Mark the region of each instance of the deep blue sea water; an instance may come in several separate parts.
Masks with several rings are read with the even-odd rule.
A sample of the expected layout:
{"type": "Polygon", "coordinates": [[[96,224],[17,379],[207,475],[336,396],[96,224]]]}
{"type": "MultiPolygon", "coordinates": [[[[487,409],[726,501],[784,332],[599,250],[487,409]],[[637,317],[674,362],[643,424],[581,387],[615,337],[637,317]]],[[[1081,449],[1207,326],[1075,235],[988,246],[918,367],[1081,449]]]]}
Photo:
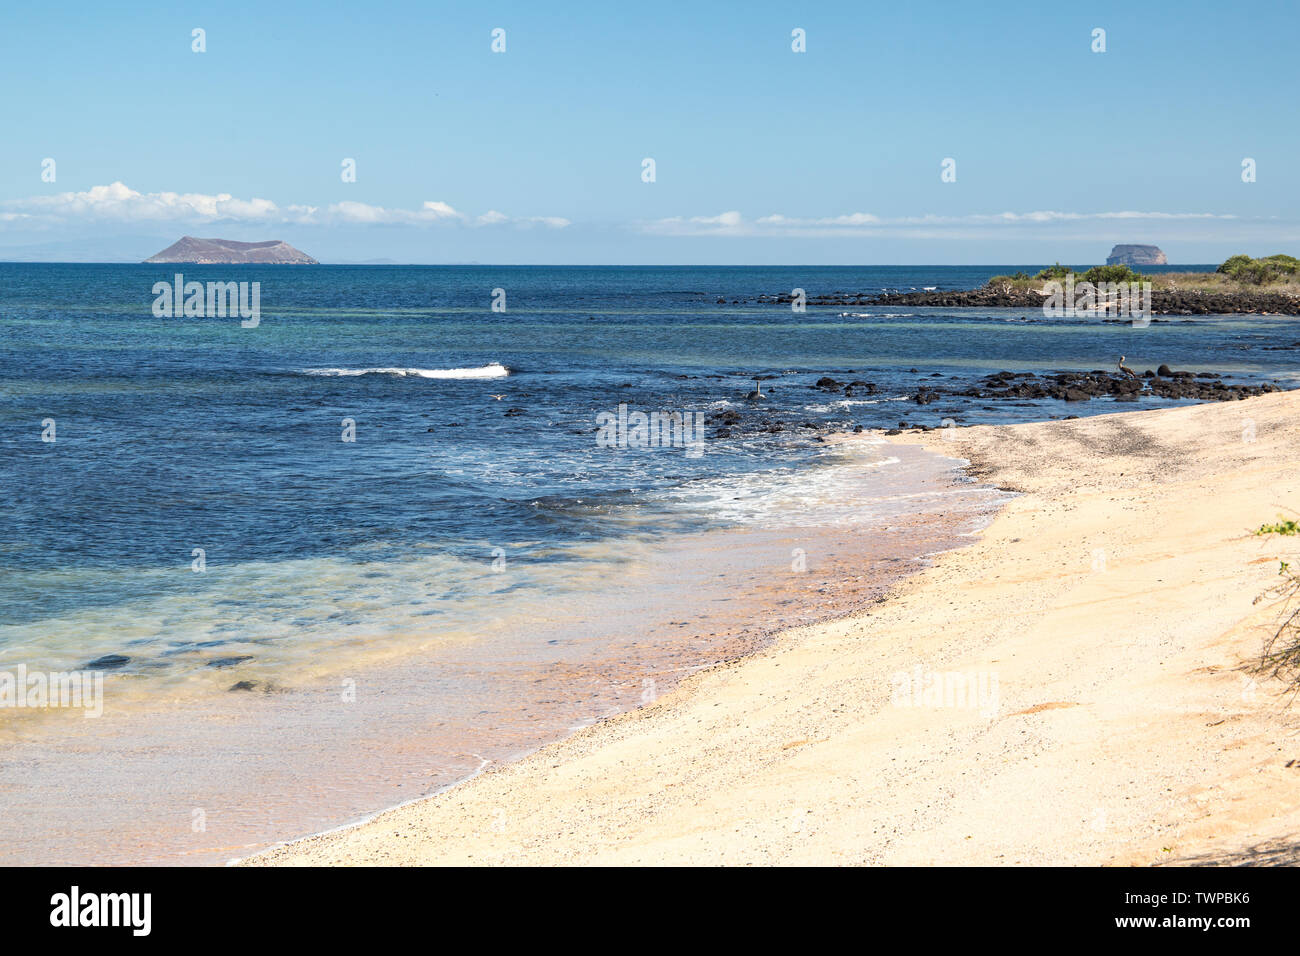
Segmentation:
{"type": "Polygon", "coordinates": [[[0,264],[0,663],[71,668],[107,652],[131,657],[126,671],[164,675],[291,660],[298,646],[329,651],[341,635],[420,626],[472,629],[477,616],[506,607],[511,595],[554,586],[587,544],[763,520],[735,505],[756,487],[816,468],[824,453],[816,436],[834,428],[1024,420],[1121,410],[1109,402],[990,404],[949,398],[921,408],[909,401],[919,383],[962,389],[992,371],[1112,368],[1122,352],[1132,367],[1219,371],[1234,381],[1294,383],[1294,352],[1266,347],[1300,341],[1300,322],[1272,316],[1174,319],[1142,328],[986,310],[814,307],[743,304],[761,293],[973,288],[995,274],[1039,267],[193,267],[0,264]],[[627,451],[597,447],[596,417],[623,404],[638,410],[735,411],[743,422],[694,458],[678,449],[627,451]],[[181,271],[188,280],[261,282],[261,322],[253,329],[232,318],[154,318],[152,286],[181,271]],[[846,399],[811,387],[823,374],[875,382],[877,394],[846,399]],[[755,376],[768,376],[764,403],[745,402],[755,376]],[[508,377],[457,377],[499,363],[508,377]],[[507,579],[491,574],[494,557],[521,572],[507,579]],[[505,290],[505,312],[492,312],[493,289],[505,290]],[[345,418],[355,421],[356,442],[341,441],[345,418]],[[193,571],[195,548],[204,551],[205,571],[193,571]],[[41,440],[52,419],[56,441],[41,440]]]}

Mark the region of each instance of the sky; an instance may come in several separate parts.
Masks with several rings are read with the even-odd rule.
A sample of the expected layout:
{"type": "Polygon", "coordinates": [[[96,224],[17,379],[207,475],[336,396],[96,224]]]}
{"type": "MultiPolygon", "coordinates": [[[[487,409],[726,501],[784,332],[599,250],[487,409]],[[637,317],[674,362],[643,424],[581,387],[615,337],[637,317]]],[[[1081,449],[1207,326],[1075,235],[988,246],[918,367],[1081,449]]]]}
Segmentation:
{"type": "Polygon", "coordinates": [[[1300,24],[1300,2],[1221,3],[717,2],[586,3],[264,2],[9,4],[0,41],[4,149],[0,149],[0,259],[138,261],[185,235],[245,240],[281,239],[326,262],[618,264],[975,264],[1103,261],[1113,243],[1157,243],[1175,263],[1215,263],[1234,253],[1300,252],[1300,131],[1294,107],[1293,42],[1300,24]],[[1253,160],[1254,182],[1243,182],[1244,161],[1253,160]],[[503,30],[504,51],[493,51],[494,30],[503,30]],[[344,160],[355,162],[355,181],[345,181],[344,160]]]}

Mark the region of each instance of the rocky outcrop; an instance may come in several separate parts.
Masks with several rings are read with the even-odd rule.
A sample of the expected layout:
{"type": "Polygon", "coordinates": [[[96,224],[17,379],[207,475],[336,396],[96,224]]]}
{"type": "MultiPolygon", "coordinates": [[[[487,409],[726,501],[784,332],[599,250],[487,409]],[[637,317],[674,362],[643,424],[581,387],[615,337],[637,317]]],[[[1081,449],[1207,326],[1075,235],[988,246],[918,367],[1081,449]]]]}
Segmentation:
{"type": "Polygon", "coordinates": [[[1125,265],[1132,266],[1155,265],[1167,265],[1167,257],[1159,247],[1152,245],[1122,244],[1115,244],[1106,260],[1106,265],[1125,265]]]}
{"type": "Polygon", "coordinates": [[[1274,384],[1250,385],[1224,383],[1219,373],[1175,371],[1162,364],[1157,371],[1146,370],[1140,377],[1102,370],[1085,372],[1069,371],[1047,374],[999,372],[985,377],[978,387],[951,393],[959,396],[983,399],[1057,399],[1069,402],[1088,401],[1094,398],[1109,397],[1117,401],[1134,401],[1145,396],[1179,400],[1216,401],[1233,401],[1281,390],[1274,384]]]}
{"type": "MultiPolygon", "coordinates": [[[[810,306],[914,306],[1018,308],[1027,310],[1041,310],[1046,296],[1035,290],[986,286],[980,289],[925,292],[906,292],[871,294],[838,293],[807,296],[806,303],[810,306]]],[[[1244,288],[1239,291],[1208,292],[1196,290],[1186,291],[1152,290],[1152,312],[1156,315],[1270,314],[1300,315],[1300,297],[1283,292],[1267,292],[1252,288],[1244,288]]],[[[789,293],[760,295],[753,300],[760,304],[788,304],[791,300],[789,293]]]]}
{"type": "Polygon", "coordinates": [[[318,264],[317,260],[280,240],[256,242],[244,242],[220,239],[208,239],[185,236],[168,248],[145,260],[145,264],[318,264]]]}

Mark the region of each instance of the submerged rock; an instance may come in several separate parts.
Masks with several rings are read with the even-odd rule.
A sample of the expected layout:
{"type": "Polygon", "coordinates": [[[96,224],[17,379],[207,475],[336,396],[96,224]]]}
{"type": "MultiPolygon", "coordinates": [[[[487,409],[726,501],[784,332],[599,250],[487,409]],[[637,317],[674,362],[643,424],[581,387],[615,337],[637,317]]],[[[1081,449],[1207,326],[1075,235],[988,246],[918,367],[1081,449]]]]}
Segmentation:
{"type": "Polygon", "coordinates": [[[254,658],[250,655],[215,658],[208,661],[206,666],[216,668],[223,668],[233,666],[253,659],[254,658]]]}
{"type": "Polygon", "coordinates": [[[92,661],[85,665],[84,669],[89,670],[101,670],[116,669],[125,666],[132,659],[128,656],[116,654],[111,654],[103,656],[92,661]]]}

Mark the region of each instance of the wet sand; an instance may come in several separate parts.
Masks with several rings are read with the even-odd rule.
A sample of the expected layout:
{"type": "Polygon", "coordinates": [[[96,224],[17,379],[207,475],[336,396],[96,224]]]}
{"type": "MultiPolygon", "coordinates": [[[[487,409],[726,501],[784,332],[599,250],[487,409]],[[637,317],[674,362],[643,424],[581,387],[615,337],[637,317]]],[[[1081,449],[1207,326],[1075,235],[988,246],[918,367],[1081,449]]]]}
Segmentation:
{"type": "Polygon", "coordinates": [[[1055,422],[902,435],[895,439],[968,460],[980,480],[1020,492],[970,547],[946,552],[866,612],[788,631],[759,653],[704,670],[640,709],[601,721],[514,763],[491,766],[470,781],[357,826],[296,842],[246,861],[258,864],[1126,864],[1300,862],[1295,833],[1300,826],[1300,715],[1279,684],[1251,672],[1278,610],[1254,599],[1276,580],[1279,560],[1295,560],[1297,538],[1255,537],[1248,532],[1300,501],[1300,392],[1243,401],[1055,422]]]}

